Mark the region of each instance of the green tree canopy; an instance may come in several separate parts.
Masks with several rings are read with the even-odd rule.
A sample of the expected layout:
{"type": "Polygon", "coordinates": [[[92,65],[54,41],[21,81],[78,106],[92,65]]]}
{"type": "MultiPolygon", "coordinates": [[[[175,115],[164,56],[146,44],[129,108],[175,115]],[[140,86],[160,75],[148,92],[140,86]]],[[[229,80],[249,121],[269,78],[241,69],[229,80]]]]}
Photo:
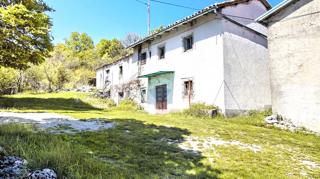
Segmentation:
{"type": "Polygon", "coordinates": [[[100,58],[101,58],[107,54],[110,58],[113,58],[119,55],[124,49],[123,45],[122,44],[119,40],[115,39],[111,40],[103,39],[97,44],[96,49],[97,53],[100,58]]]}
{"type": "Polygon", "coordinates": [[[23,69],[29,67],[30,64],[38,64],[44,61],[49,54],[53,47],[51,43],[50,29],[52,25],[49,18],[44,12],[52,10],[42,1],[38,0],[2,0],[0,3],[0,66],[11,67],[19,69],[23,69]]]}
{"type": "Polygon", "coordinates": [[[69,38],[70,39],[65,40],[65,45],[66,43],[67,48],[71,49],[75,54],[78,54],[85,51],[94,49],[94,43],[91,37],[85,33],[73,32],[72,33],[69,38]]]}

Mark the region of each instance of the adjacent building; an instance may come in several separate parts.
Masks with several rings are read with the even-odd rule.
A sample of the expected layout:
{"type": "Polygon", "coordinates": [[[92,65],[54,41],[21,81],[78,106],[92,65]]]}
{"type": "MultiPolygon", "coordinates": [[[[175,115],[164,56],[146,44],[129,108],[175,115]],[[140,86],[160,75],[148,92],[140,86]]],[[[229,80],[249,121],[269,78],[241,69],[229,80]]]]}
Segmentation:
{"type": "Polygon", "coordinates": [[[142,39],[129,47],[133,49],[133,54],[114,63],[105,65],[97,69],[97,88],[102,90],[117,102],[125,98],[131,98],[139,102],[149,113],[163,113],[185,109],[192,103],[201,102],[218,106],[224,114],[231,115],[250,110],[263,110],[271,107],[270,76],[269,78],[267,39],[266,35],[267,31],[266,27],[253,20],[272,8],[266,0],[234,0],[216,4],[208,7],[168,26],[161,31],[142,39]]]}
{"type": "Polygon", "coordinates": [[[315,131],[320,133],[320,56],[319,52],[320,48],[320,0],[285,0],[280,4],[257,19],[262,23],[268,26],[269,32],[268,38],[269,44],[269,51],[271,75],[272,105],[273,112],[281,115],[286,118],[290,119],[295,125],[315,131]]]}

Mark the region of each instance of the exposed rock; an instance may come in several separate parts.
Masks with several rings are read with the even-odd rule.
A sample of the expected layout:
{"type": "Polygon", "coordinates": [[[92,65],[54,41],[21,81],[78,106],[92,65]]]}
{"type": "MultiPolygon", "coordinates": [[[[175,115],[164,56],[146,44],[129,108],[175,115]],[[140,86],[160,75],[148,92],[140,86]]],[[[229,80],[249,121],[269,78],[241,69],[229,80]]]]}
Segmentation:
{"type": "Polygon", "coordinates": [[[259,146],[254,144],[249,144],[243,143],[239,141],[226,141],[224,140],[211,137],[204,138],[192,137],[187,137],[183,143],[180,143],[179,146],[182,149],[186,151],[190,151],[194,153],[197,153],[202,152],[206,150],[214,150],[214,147],[217,146],[235,146],[243,150],[249,150],[255,153],[263,151],[261,150],[263,149],[259,146]]]}
{"type": "Polygon", "coordinates": [[[32,179],[57,179],[57,175],[53,170],[49,169],[44,169],[42,170],[37,170],[32,173],[29,178],[32,179]]]}
{"type": "Polygon", "coordinates": [[[115,127],[115,122],[109,122],[103,119],[78,120],[67,116],[51,113],[22,113],[4,112],[0,112],[0,124],[15,123],[31,124],[35,124],[39,128],[48,132],[55,133],[74,133],[86,131],[95,131],[107,129],[115,127]]]}
{"type": "Polygon", "coordinates": [[[268,124],[273,124],[280,123],[278,122],[282,119],[278,118],[281,116],[276,115],[273,115],[269,116],[265,118],[265,122],[268,124]]]}
{"type": "Polygon", "coordinates": [[[301,163],[307,167],[312,170],[315,169],[319,169],[320,168],[320,164],[318,164],[312,161],[308,160],[302,160],[301,163]]]}
{"type": "Polygon", "coordinates": [[[38,170],[33,172],[30,175],[29,171],[27,167],[28,162],[25,160],[21,158],[14,156],[3,156],[5,157],[0,157],[0,179],[18,179],[16,178],[25,179],[56,179],[57,175],[53,170],[49,169],[38,170]]]}
{"type": "Polygon", "coordinates": [[[4,158],[0,159],[0,178],[12,179],[17,178],[27,178],[28,176],[27,161],[18,157],[12,156],[8,156],[6,157],[2,157],[4,158]]]}
{"type": "Polygon", "coordinates": [[[0,157],[8,155],[7,154],[7,153],[5,149],[1,146],[0,147],[0,157]]]}
{"type": "Polygon", "coordinates": [[[290,120],[286,119],[279,115],[274,115],[276,114],[269,116],[265,118],[265,123],[269,125],[272,125],[278,128],[287,130],[294,131],[299,130],[300,128],[294,125],[290,120]]]}

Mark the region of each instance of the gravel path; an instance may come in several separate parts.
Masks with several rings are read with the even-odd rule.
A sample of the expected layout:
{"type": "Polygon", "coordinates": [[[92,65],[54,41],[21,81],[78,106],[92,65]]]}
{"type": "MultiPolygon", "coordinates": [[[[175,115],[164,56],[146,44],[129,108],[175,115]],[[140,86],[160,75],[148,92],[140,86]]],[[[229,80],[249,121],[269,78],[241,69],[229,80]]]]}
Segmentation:
{"type": "Polygon", "coordinates": [[[107,129],[114,127],[115,123],[105,121],[100,119],[86,120],[88,121],[75,119],[71,117],[52,113],[22,113],[4,112],[0,112],[0,124],[15,123],[34,124],[42,130],[46,130],[52,133],[72,133],[84,131],[96,131],[100,130],[107,129]]]}

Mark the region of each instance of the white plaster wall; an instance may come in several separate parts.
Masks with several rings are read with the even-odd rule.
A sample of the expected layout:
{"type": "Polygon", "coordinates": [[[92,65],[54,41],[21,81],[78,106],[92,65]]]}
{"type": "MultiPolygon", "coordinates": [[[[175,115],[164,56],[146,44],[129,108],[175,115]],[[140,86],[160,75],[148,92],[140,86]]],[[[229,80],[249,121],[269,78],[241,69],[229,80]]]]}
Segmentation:
{"type": "MultiPolygon", "coordinates": [[[[183,96],[183,83],[185,78],[192,79],[194,84],[194,94],[192,102],[204,102],[208,104],[214,104],[219,106],[223,110],[224,108],[223,89],[219,89],[223,79],[223,57],[221,29],[221,23],[219,19],[215,19],[214,15],[210,15],[199,20],[192,28],[189,24],[180,29],[175,33],[164,36],[150,44],[149,49],[145,49],[142,51],[152,51],[152,56],[147,61],[142,74],[153,73],[159,71],[174,71],[174,79],[172,93],[173,95],[172,100],[168,105],[168,111],[175,111],[187,108],[188,106],[188,99],[183,96]],[[187,36],[193,34],[194,42],[194,47],[191,51],[184,52],[183,45],[183,37],[187,36]],[[158,47],[164,45],[166,48],[166,58],[160,60],[158,57],[158,47]]],[[[152,85],[151,86],[152,90],[148,90],[148,99],[149,103],[145,105],[146,110],[151,113],[156,113],[155,106],[155,102],[149,98],[153,99],[155,95],[155,89],[152,85]]],[[[160,76],[158,84],[169,83],[165,76],[160,76]]]]}
{"type": "MultiPolygon", "coordinates": [[[[120,101],[118,93],[119,92],[116,87],[117,86],[122,85],[129,82],[133,80],[136,80],[138,76],[138,65],[137,61],[133,60],[133,55],[111,65],[107,65],[101,68],[96,71],[97,82],[97,89],[103,89],[103,86],[105,81],[107,77],[107,75],[106,71],[110,69],[109,76],[108,80],[109,79],[110,83],[108,86],[107,90],[111,90],[111,99],[112,99],[117,103],[121,102],[120,101]],[[123,74],[121,78],[119,71],[119,66],[123,66],[123,74]]],[[[134,100],[137,102],[141,102],[140,96],[136,98],[137,94],[137,91],[130,91],[131,95],[135,96],[134,100]]],[[[142,87],[146,86],[144,80],[140,80],[142,81],[142,87]]],[[[131,96],[127,96],[125,92],[125,97],[131,97],[131,96]]]]}
{"type": "MultiPolygon", "coordinates": [[[[185,79],[192,79],[194,84],[194,95],[192,101],[193,103],[200,102],[217,105],[224,113],[226,108],[225,97],[230,97],[225,95],[225,84],[223,86],[225,71],[224,55],[229,55],[225,52],[224,48],[230,49],[228,45],[224,46],[224,39],[229,39],[223,36],[223,25],[221,19],[212,14],[199,18],[193,22],[193,26],[189,23],[159,37],[156,37],[153,41],[142,45],[142,52],[147,52],[147,64],[142,67],[140,71],[138,68],[138,57],[137,46],[135,52],[129,62],[128,67],[133,75],[134,72],[142,72],[139,75],[154,73],[160,71],[174,71],[174,75],[173,84],[166,75],[159,76],[157,81],[156,79],[149,80],[149,88],[147,92],[148,99],[148,103],[142,104],[149,113],[157,113],[154,99],[155,95],[155,88],[156,84],[160,84],[168,83],[173,89],[168,89],[173,96],[168,105],[168,112],[184,109],[188,107],[188,99],[183,96],[183,83],[185,79]],[[184,52],[183,47],[183,37],[193,34],[194,42],[194,47],[191,51],[184,52]],[[158,46],[166,46],[166,59],[158,59],[158,46]],[[151,56],[148,55],[150,50],[151,56]]],[[[267,10],[258,0],[254,0],[244,4],[226,8],[224,13],[255,18],[267,10]]],[[[243,50],[248,53],[248,49],[258,49],[258,53],[252,53],[250,54],[261,56],[266,52],[258,47],[253,47],[257,44],[248,42],[240,44],[243,46],[236,46],[238,54],[243,50]]],[[[142,79],[144,86],[148,87],[148,79],[142,79]]],[[[252,22],[241,22],[244,24],[250,26],[252,22]]],[[[255,36],[249,35],[243,37],[256,38],[255,36]]],[[[112,81],[115,86],[119,81],[112,81]]],[[[114,68],[114,64],[111,71],[118,71],[114,68]]],[[[240,38],[240,42],[246,42],[246,41],[240,38]]],[[[228,42],[238,43],[238,40],[228,42]]],[[[243,106],[246,110],[249,105],[243,106]]],[[[258,46],[265,42],[259,42],[258,46]]],[[[249,75],[256,75],[254,72],[249,75]]],[[[246,55],[241,58],[247,58],[246,55]]],[[[229,27],[231,28],[239,28],[238,27],[229,27]]],[[[244,31],[240,33],[248,33],[244,31]]]]}
{"type": "Polygon", "coordinates": [[[103,82],[104,78],[103,73],[103,68],[100,68],[96,70],[96,88],[98,89],[102,89],[103,87],[103,82]]]}
{"type": "Polygon", "coordinates": [[[221,13],[227,15],[231,15],[226,17],[228,17],[237,21],[238,22],[259,32],[266,35],[267,33],[267,28],[259,23],[256,22],[255,19],[267,11],[267,8],[262,4],[260,0],[252,0],[245,3],[239,4],[235,6],[232,6],[224,8],[221,13]],[[246,17],[244,18],[238,18],[240,17],[246,17]],[[249,18],[250,19],[245,19],[245,18],[249,18]],[[239,17],[234,17],[237,16],[239,17]]]}
{"type": "Polygon", "coordinates": [[[224,58],[225,94],[226,115],[232,115],[241,111],[256,110],[263,110],[271,108],[271,101],[270,80],[268,63],[267,38],[257,34],[226,20],[223,21],[224,33],[223,37],[224,49],[224,58]]]}
{"type": "Polygon", "coordinates": [[[307,0],[303,1],[298,1],[285,9],[270,19],[271,22],[269,28],[269,43],[271,67],[272,100],[273,112],[280,114],[285,117],[291,119],[294,124],[320,133],[320,56],[319,52],[320,48],[320,14],[309,14],[320,10],[320,1],[316,0],[307,0]]]}

